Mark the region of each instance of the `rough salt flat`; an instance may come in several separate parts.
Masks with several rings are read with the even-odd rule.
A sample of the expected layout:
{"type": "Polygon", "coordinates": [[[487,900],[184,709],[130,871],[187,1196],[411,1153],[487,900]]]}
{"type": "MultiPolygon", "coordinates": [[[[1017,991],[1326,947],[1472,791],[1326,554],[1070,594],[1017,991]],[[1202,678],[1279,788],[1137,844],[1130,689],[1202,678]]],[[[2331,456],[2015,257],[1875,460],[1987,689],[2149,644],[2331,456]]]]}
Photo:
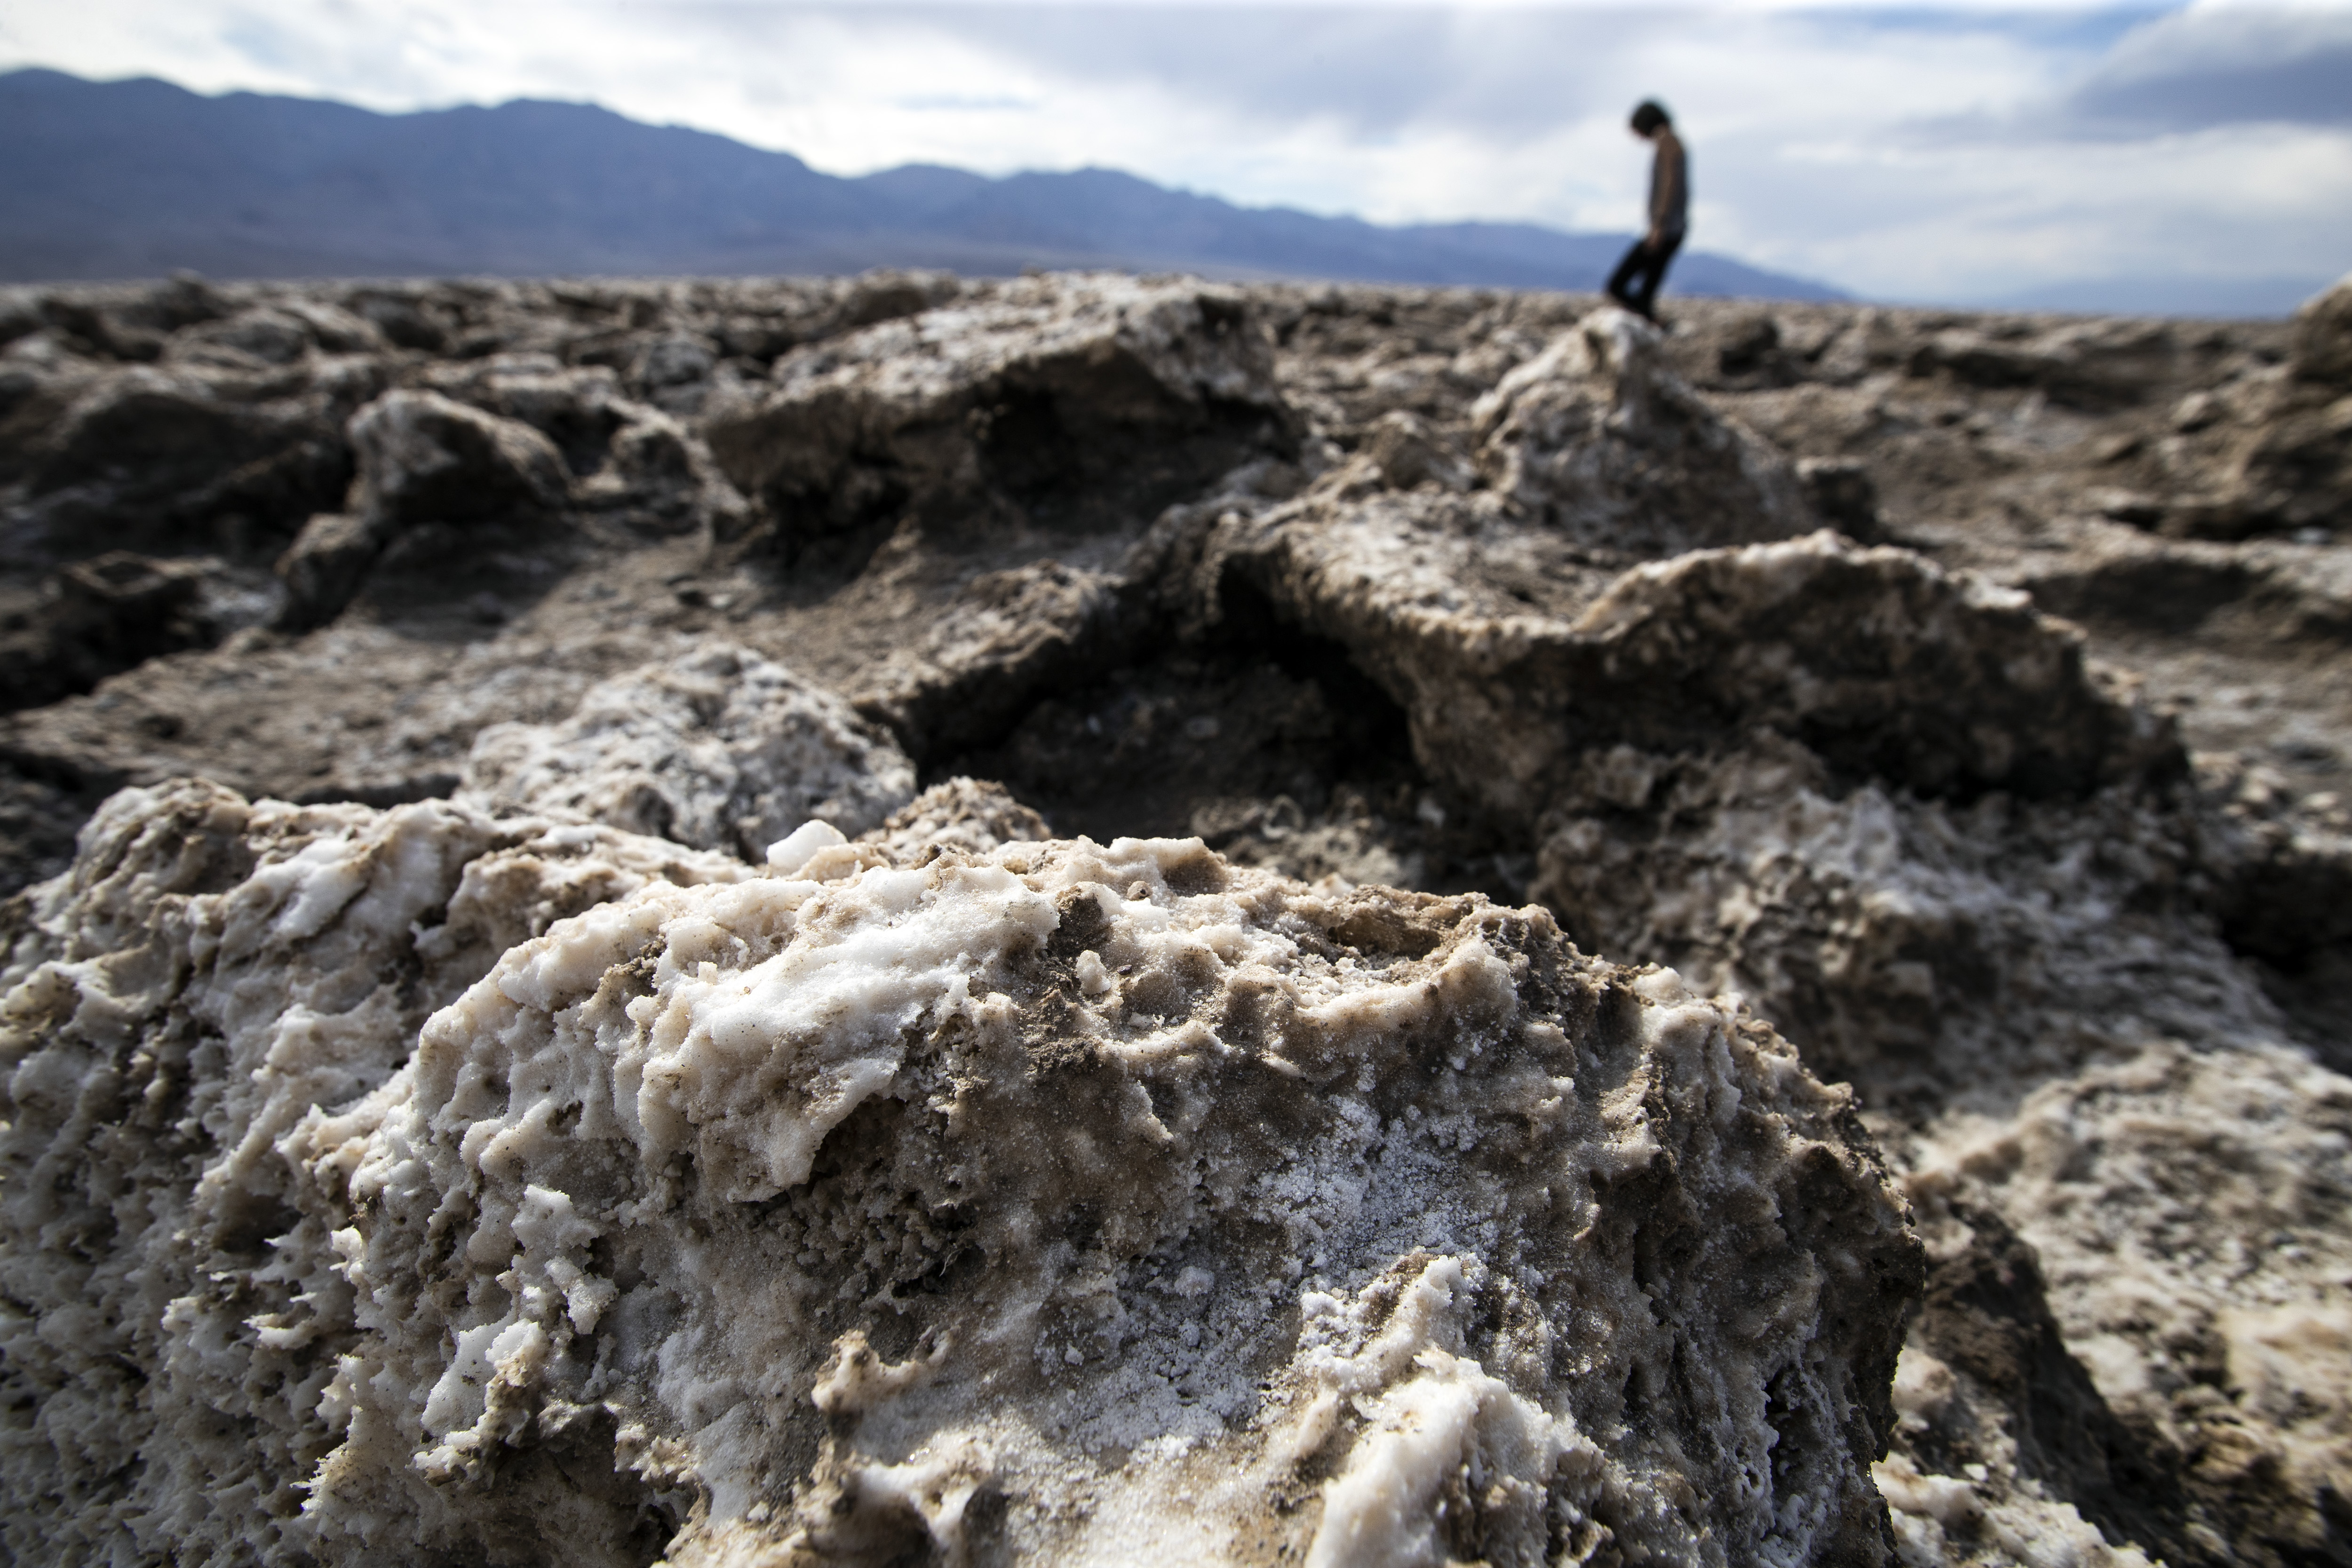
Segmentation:
{"type": "Polygon", "coordinates": [[[18,289],[0,299],[0,633],[9,650],[0,763],[8,1122],[0,1168],[0,1529],[17,1557],[129,1563],[1274,1561],[2298,1564],[2352,1557],[2352,746],[2346,287],[2284,324],[2137,322],[1686,301],[1668,334],[1573,298],[1123,279],[883,277],[820,282],[18,289]]]}

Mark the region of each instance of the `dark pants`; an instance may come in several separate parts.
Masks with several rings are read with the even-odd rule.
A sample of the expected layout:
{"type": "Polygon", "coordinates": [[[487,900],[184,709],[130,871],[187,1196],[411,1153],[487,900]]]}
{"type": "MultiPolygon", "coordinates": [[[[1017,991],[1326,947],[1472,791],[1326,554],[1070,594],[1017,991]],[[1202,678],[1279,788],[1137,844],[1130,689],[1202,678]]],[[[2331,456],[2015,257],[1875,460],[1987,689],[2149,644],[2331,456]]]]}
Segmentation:
{"type": "Polygon", "coordinates": [[[1654,249],[1645,236],[1630,248],[1607,282],[1605,290],[1609,297],[1646,318],[1654,320],[1654,300],[1667,269],[1683,241],[1681,234],[1665,237],[1654,249]],[[1638,279],[1640,283],[1633,293],[1626,290],[1638,279]]]}

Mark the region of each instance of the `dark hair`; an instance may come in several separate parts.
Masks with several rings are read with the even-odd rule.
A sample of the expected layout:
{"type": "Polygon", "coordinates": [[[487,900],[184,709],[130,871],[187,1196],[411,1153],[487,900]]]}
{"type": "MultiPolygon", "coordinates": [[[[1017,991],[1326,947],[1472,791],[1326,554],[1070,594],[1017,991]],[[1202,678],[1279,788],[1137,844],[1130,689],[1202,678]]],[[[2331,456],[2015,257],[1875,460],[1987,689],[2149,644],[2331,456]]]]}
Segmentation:
{"type": "Polygon", "coordinates": [[[1632,129],[1638,133],[1647,137],[1660,127],[1671,124],[1671,119],[1665,109],[1654,100],[1645,100],[1633,110],[1630,121],[1632,129]]]}

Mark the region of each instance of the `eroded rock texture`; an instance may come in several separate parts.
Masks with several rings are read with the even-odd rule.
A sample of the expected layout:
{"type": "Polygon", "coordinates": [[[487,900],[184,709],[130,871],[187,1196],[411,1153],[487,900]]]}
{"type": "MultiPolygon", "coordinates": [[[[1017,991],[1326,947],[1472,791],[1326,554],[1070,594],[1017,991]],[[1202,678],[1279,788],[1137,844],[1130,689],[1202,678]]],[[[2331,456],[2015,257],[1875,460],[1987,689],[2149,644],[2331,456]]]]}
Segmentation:
{"type": "Polygon", "coordinates": [[[484,729],[474,741],[459,796],[495,809],[566,812],[705,848],[730,848],[750,860],[811,818],[854,835],[874,827],[913,796],[914,770],[887,737],[857,717],[841,699],[743,648],[721,643],[701,647],[668,663],[602,683],[583,695],[572,717],[560,725],[499,724],[484,729]]]}
{"type": "Polygon", "coordinates": [[[740,863],[595,826],[494,820],[441,802],[404,807],[253,805],[215,785],[192,781],[117,795],[87,826],[74,871],[36,891],[12,932],[1,1021],[10,1073],[4,1196],[12,1242],[5,1254],[9,1552],[33,1561],[286,1560],[306,1477],[324,1450],[320,1403],[341,1353],[320,1328],[350,1311],[351,1289],[334,1271],[329,1210],[304,1217],[303,1181],[276,1146],[328,1106],[383,1083],[413,1052],[418,1026],[509,950],[560,919],[660,879],[670,885],[744,875],[740,863]]]}
{"type": "Polygon", "coordinates": [[[880,276],[830,282],[18,290],[0,362],[0,596],[12,682],[0,750],[13,1077],[0,1241],[11,1552],[85,1561],[1024,1561],[2199,1563],[2352,1562],[2352,560],[2344,548],[2345,289],[2285,323],[2219,325],[1686,302],[1665,332],[1570,297],[1127,280],[880,276]]]}
{"type": "Polygon", "coordinates": [[[1018,844],[904,865],[849,843],[769,878],[644,838],[441,807],[267,807],[192,783],[110,802],[71,876],[44,888],[11,955],[6,1048],[13,1551],[434,1563],[460,1551],[499,1561],[703,1561],[1237,1559],[1549,1561],[1557,1556],[1878,1560],[1884,1523],[1869,1479],[1919,1249],[1844,1092],[1822,1088],[1769,1029],[1654,973],[1584,959],[1537,911],[1379,890],[1318,894],[1179,840],[1018,844]]]}
{"type": "MultiPolygon", "coordinates": [[[[1481,463],[1493,489],[1521,514],[1583,549],[1642,556],[1789,537],[1812,525],[1814,510],[1787,455],[1710,408],[1664,363],[1652,328],[1625,311],[1600,311],[1509,373],[1470,409],[1481,463]]],[[[1382,475],[1402,489],[1416,489],[1419,477],[1392,472],[1392,459],[1382,461],[1382,475]]]]}
{"type": "Polygon", "coordinates": [[[779,549],[795,552],[826,538],[896,525],[904,515],[962,525],[1001,506],[1038,512],[1066,526],[1102,525],[1115,508],[1145,516],[1190,495],[1282,432],[1283,410],[1267,347],[1239,300],[1220,290],[1108,280],[1082,293],[1017,285],[1000,297],[904,318],[787,355],[773,367],[774,391],[714,409],[705,426],[713,454],[736,486],[765,501],[779,549]]]}

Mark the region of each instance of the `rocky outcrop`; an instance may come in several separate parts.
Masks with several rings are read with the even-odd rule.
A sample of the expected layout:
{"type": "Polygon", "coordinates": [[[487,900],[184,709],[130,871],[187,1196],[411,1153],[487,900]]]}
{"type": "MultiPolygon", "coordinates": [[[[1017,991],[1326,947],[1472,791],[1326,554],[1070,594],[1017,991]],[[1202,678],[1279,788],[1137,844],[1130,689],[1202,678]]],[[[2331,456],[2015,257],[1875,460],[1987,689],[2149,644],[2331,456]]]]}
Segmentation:
{"type": "Polygon", "coordinates": [[[1656,328],[1626,311],[1598,310],[1532,360],[1511,371],[1471,409],[1482,468],[1492,488],[1523,513],[1590,552],[1638,558],[1793,537],[1819,526],[1818,517],[1786,454],[1706,406],[1662,361],[1656,328]]]}
{"type": "Polygon", "coordinates": [[[2220,807],[2206,819],[2205,860],[2214,879],[2212,905],[2223,935],[2234,951],[2289,972],[2300,971],[2352,944],[2352,819],[2340,801],[2298,795],[2273,769],[2247,767],[2237,758],[2207,758],[2200,781],[2208,798],[2220,807]]]}
{"type": "Polygon", "coordinates": [[[1,1158],[9,1241],[0,1251],[0,1347],[13,1409],[0,1444],[11,1507],[3,1531],[11,1553],[30,1557],[198,1554],[284,1561],[332,1414],[319,1407],[341,1348],[309,1324],[351,1300],[332,1247],[274,1145],[329,1106],[383,1084],[407,1058],[424,1017],[472,984],[497,955],[567,916],[665,877],[674,885],[744,874],[739,862],[588,826],[497,822],[444,803],[400,808],[257,806],[213,785],[193,782],[118,795],[85,829],[77,867],[11,915],[0,1014],[11,1131],[1,1158]]]}
{"type": "Polygon", "coordinates": [[[360,510],[379,529],[388,533],[427,523],[465,523],[552,512],[562,506],[569,480],[562,455],[551,442],[521,422],[498,417],[433,393],[397,391],[370,405],[353,418],[349,431],[359,462],[356,497],[360,510]]]}
{"type": "Polygon", "coordinates": [[[2189,392],[2171,407],[2165,435],[2148,443],[2165,482],[2161,489],[2119,493],[2106,504],[2109,513],[2172,536],[2232,541],[2262,536],[2322,533],[2352,524],[2345,498],[2352,483],[2345,455],[2352,420],[2352,379],[2343,344],[2348,280],[2305,303],[2285,341],[2256,364],[2240,364],[2227,380],[2189,392]]]}
{"type": "Polygon", "coordinates": [[[2340,389],[2352,385],[2352,274],[2306,302],[2296,312],[2290,352],[2296,378],[2318,386],[2340,389]]]}
{"type": "Polygon", "coordinates": [[[2298,313],[2286,375],[2273,391],[2270,406],[2238,451],[2235,478],[2241,491],[2234,510],[2242,525],[2278,528],[2344,528],[2352,522],[2352,277],[2305,304],[2298,313]]]}
{"type": "MultiPolygon", "coordinates": [[[[128,551],[114,551],[63,568],[26,626],[0,643],[0,711],[36,707],[90,688],[106,676],[177,649],[210,646],[234,626],[237,607],[222,602],[235,594],[208,563],[146,557],[128,551]]],[[[257,605],[248,619],[258,619],[268,607],[257,605]]]]}
{"type": "Polygon", "coordinates": [[[6,1252],[12,1545],[113,1553],[203,1550],[273,1561],[428,1562],[458,1548],[498,1561],[884,1562],[916,1553],[1087,1562],[1284,1550],[1315,1563],[1601,1555],[1882,1561],[1883,1516],[1867,1478],[1891,1417],[1885,1392],[1919,1255],[1846,1096],[1816,1084],[1769,1029],[1674,980],[1583,959],[1536,911],[1383,891],[1324,897],[1177,841],[1015,843],[899,869],[880,847],[841,844],[765,878],[609,830],[496,821],[461,808],[259,808],[194,784],[110,805],[72,875],[41,892],[9,958],[6,1252]],[[498,942],[508,956],[448,1002],[498,942]],[[101,1258],[72,1238],[119,1227],[101,1258]]]}
{"type": "Polygon", "coordinates": [[[894,649],[857,700],[860,708],[929,756],[947,756],[1002,735],[1039,697],[1132,653],[1139,637],[1131,584],[1114,572],[1083,570],[1055,559],[982,575],[968,583],[909,646],[894,649]]]}
{"type": "Polygon", "coordinates": [[[757,861],[770,845],[813,817],[850,835],[863,833],[908,803],[914,794],[914,770],[889,740],[865,723],[838,698],[744,648],[714,643],[590,689],[571,717],[559,724],[498,723],[482,731],[474,742],[458,795],[494,811],[567,813],[703,848],[728,849],[757,861]]]}
{"type": "MultiPolygon", "coordinates": [[[[507,354],[459,367],[433,366],[425,378],[436,390],[494,416],[528,425],[557,447],[571,479],[570,502],[582,511],[639,533],[675,533],[714,529],[723,533],[737,528],[744,503],[717,470],[707,447],[668,413],[630,395],[620,376],[606,365],[567,366],[551,354],[507,354]]],[[[669,372],[653,370],[654,388],[679,385],[675,364],[669,372]]],[[[706,381],[711,369],[707,354],[696,363],[706,381]]],[[[674,342],[646,351],[657,360],[674,342]]]]}
{"type": "MultiPolygon", "coordinates": [[[[1571,599],[1553,614],[1510,593],[1511,556],[1530,543],[1512,524],[1412,500],[1378,499],[1342,514],[1312,500],[1211,542],[1212,558],[1308,630],[1345,646],[1406,710],[1422,763],[1486,809],[1522,822],[1540,814],[1577,766],[1618,746],[1669,752],[1763,729],[1802,739],[1842,772],[1886,779],[1923,794],[2084,794],[2105,782],[2180,765],[2161,721],[2107,691],[2084,666],[2079,638],[2036,615],[2024,596],[1946,575],[1907,551],[1859,550],[1827,533],[1785,543],[1691,554],[1627,574],[1579,606],[1571,599]]],[[[1566,583],[1548,573],[1556,603],[1566,583]]]]}
{"type": "Polygon", "coordinates": [[[761,502],[782,551],[914,518],[934,527],[1008,511],[1071,529],[1145,521],[1286,434],[1268,351],[1237,296],[1195,285],[1150,285],[1107,279],[1084,292],[1046,286],[1010,289],[992,301],[884,323],[778,362],[772,392],[710,412],[704,426],[712,451],[730,480],[761,502]]]}
{"type": "Polygon", "coordinates": [[[32,776],[90,794],[89,806],[125,784],[152,784],[199,773],[262,795],[387,805],[446,796],[458,786],[474,740],[484,728],[499,722],[557,723],[569,717],[588,688],[683,648],[677,628],[624,626],[600,635],[484,645],[480,634],[497,628],[462,612],[454,637],[417,637],[349,616],[302,637],[251,630],[233,637],[220,649],[153,660],[111,679],[97,692],[14,716],[0,741],[0,757],[32,776]]]}
{"type": "Polygon", "coordinates": [[[1485,809],[1526,823],[1567,784],[1567,770],[1617,745],[1670,752],[1764,729],[1801,739],[1841,771],[1936,795],[2002,788],[2031,795],[2086,793],[2105,782],[2180,763],[2159,721],[2112,696],[2084,667],[2078,638],[2035,615],[2025,597],[1944,574],[1906,550],[1860,551],[1830,533],[1789,540],[1813,522],[1803,483],[1783,454],[1713,413],[1660,363],[1654,329],[1606,310],[1510,374],[1474,410],[1496,490],[1475,496],[1373,487],[1353,464],[1287,504],[1250,517],[1229,512],[1198,548],[1196,615],[1215,621],[1235,581],[1290,623],[1339,644],[1406,711],[1421,764],[1485,809]],[[1698,548],[1741,539],[1783,541],[1733,550],[1698,548]],[[1669,558],[1620,575],[1613,568],[1646,556],[1669,558]]]}
{"type": "Polygon", "coordinates": [[[2025,1562],[2056,1555],[2090,1563],[2197,1563],[2211,1560],[2210,1541],[2190,1532],[2180,1484],[2180,1453],[2162,1437],[2121,1420],[2066,1347],[2063,1331],[2049,1309],[2040,1258],[1996,1213],[1937,1203],[1927,1227],[1937,1239],[1925,1297],[1898,1367],[1892,1394],[1898,1419],[1895,1451],[1874,1469],[1906,1558],[1937,1563],[1986,1548],[2025,1562]]]}
{"type": "Polygon", "coordinates": [[[352,469],[335,412],[336,396],[268,395],[276,388],[221,384],[218,380],[141,366],[96,382],[48,427],[33,436],[26,489],[31,526],[46,552],[72,552],[77,536],[95,528],[124,545],[152,549],[213,544],[226,518],[236,517],[262,534],[293,528],[302,517],[340,499],[352,469]]]}
{"type": "Polygon", "coordinates": [[[175,331],[168,342],[167,358],[178,362],[247,371],[297,364],[313,353],[360,353],[380,352],[390,346],[383,333],[372,322],[333,303],[300,299],[247,308],[175,331]]]}
{"type": "MultiPolygon", "coordinates": [[[[2169,1559],[2284,1564],[2326,1559],[2344,1541],[2338,1488],[2351,1460],[2352,1419],[2339,1371],[2352,1331],[2343,1281],[2348,1262],[2342,1197],[2352,1179],[2352,1086],[2298,1052],[2267,1041],[2225,1046],[2208,1037],[2195,1050],[2163,1042],[2036,1089],[2005,1121],[1955,1119],[1913,1155],[1912,1191],[1935,1205],[1986,1199],[2037,1252],[2053,1316],[2116,1423],[2098,1438],[2140,1477],[2099,1478],[2074,1490],[2095,1518],[2118,1500],[2180,1521],[2178,1543],[2108,1511],[2100,1523],[2169,1559]]],[[[2046,1375],[2036,1394],[2062,1394],[2046,1375]]]]}
{"type": "Polygon", "coordinates": [[[278,616],[278,625],[289,631],[307,631],[331,621],[355,598],[383,544],[383,530],[368,519],[345,513],[318,513],[310,518],[273,568],[286,593],[286,603],[278,616]]]}
{"type": "Polygon", "coordinates": [[[2096,409],[2137,403],[2172,372],[2182,349],[2179,338],[2157,322],[2113,320],[2036,324],[2025,330],[1992,331],[1954,325],[1931,333],[1912,351],[1907,368],[1916,375],[1947,377],[1968,386],[1990,389],[2027,388],[2066,405],[2096,409]]]}
{"type": "Polygon", "coordinates": [[[2126,1048],[2151,1036],[2210,1033],[2232,1017],[2264,1015],[2259,985],[2200,917],[2198,876],[2183,815],[2124,791],[2084,805],[1989,796],[1972,805],[1922,801],[1887,784],[1841,782],[1816,753],[1794,742],[1766,739],[1712,755],[1659,754],[1623,745],[1589,759],[1575,788],[1559,796],[1545,825],[1535,889],[1580,944],[1669,957],[1698,984],[1748,994],[1792,1030],[1825,1069],[1868,1086],[1874,1105],[1928,1109],[2013,1096],[2021,1080],[2073,1069],[2103,1048],[2126,1048]]]}
{"type": "Polygon", "coordinates": [[[574,372],[521,356],[428,379],[467,399],[431,390],[394,390],[359,411],[348,426],[358,470],[343,513],[319,513],[276,565],[289,599],[280,625],[299,632],[330,622],[356,598],[382,555],[430,583],[435,574],[502,546],[531,548],[530,531],[563,516],[612,520],[632,533],[659,536],[726,526],[743,511],[743,502],[718,474],[706,451],[665,414],[620,396],[611,371],[574,372]]]}

